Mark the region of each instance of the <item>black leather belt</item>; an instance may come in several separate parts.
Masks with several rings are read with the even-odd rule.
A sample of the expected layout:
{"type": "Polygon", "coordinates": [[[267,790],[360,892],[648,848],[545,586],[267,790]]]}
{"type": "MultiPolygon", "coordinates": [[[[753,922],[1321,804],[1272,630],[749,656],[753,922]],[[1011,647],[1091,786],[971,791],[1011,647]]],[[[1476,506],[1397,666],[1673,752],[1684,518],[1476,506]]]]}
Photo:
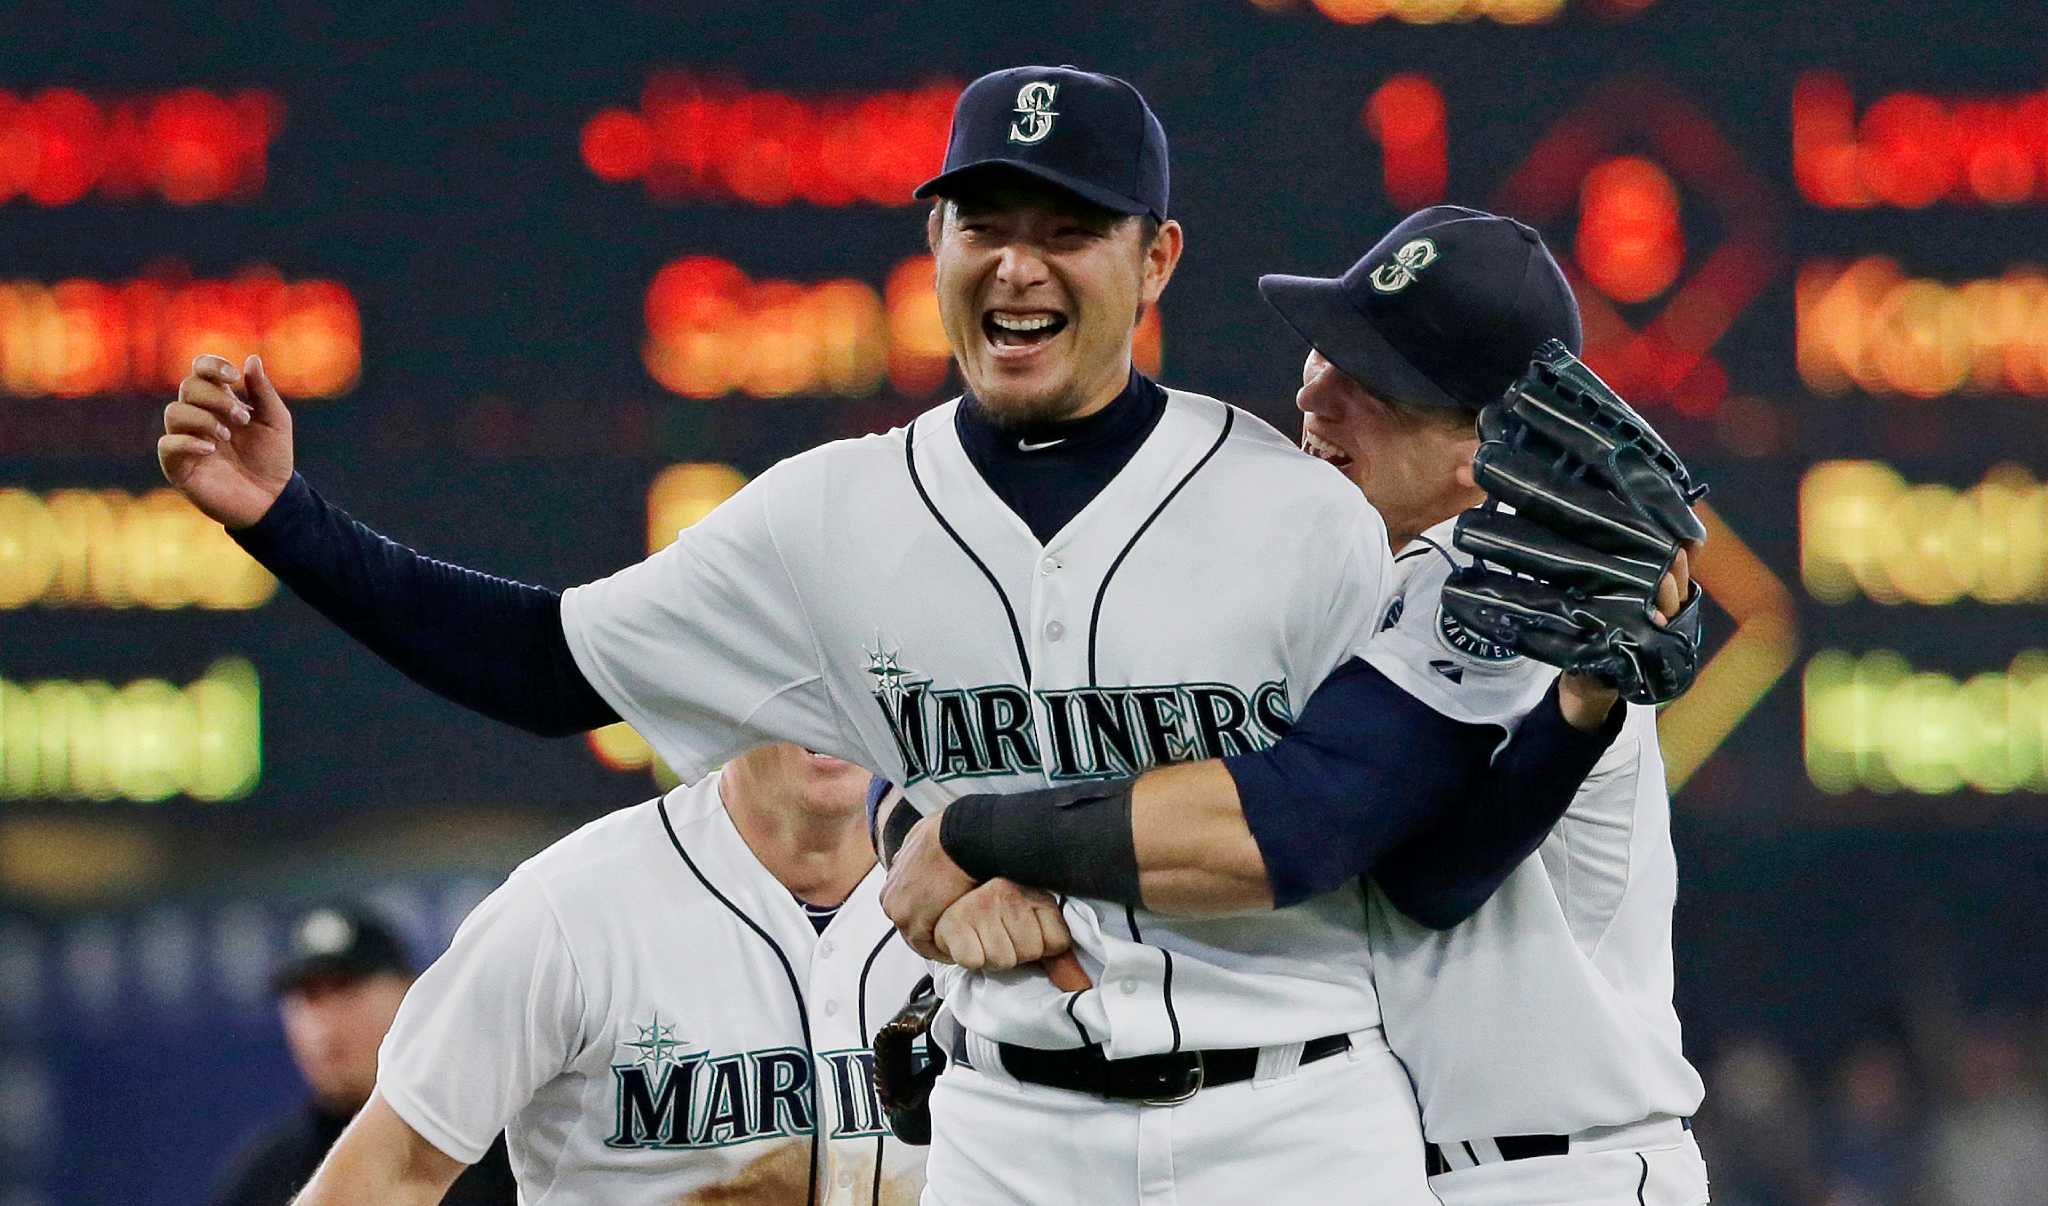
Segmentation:
{"type": "MultiPolygon", "coordinates": [[[[1569,1154],[1570,1138],[1564,1135],[1510,1135],[1496,1137],[1490,1141],[1498,1149],[1502,1162],[1569,1154]]],[[[1434,1143],[1426,1144],[1426,1174],[1432,1176],[1485,1163],[1469,1141],[1455,1145],[1466,1157],[1463,1162],[1456,1162],[1446,1154],[1444,1146],[1434,1143]]],[[[1679,1118],[1680,1126],[1687,1131],[1692,1131],[1691,1118],[1679,1118]]]]}
{"type": "MultiPolygon", "coordinates": [[[[1001,1043],[998,1047],[1004,1070],[1020,1081],[1112,1099],[1166,1105],[1188,1100],[1202,1089],[1250,1080],[1256,1075],[1260,1048],[1225,1049],[1150,1055],[1107,1060],[1099,1043],[1072,1049],[1048,1050],[1001,1043]]],[[[1305,1042],[1298,1065],[1304,1066],[1351,1049],[1348,1034],[1334,1034],[1305,1042]]]]}
{"type": "MultiPolygon", "coordinates": [[[[1498,1136],[1493,1141],[1505,1161],[1569,1154],[1569,1137],[1562,1135],[1524,1135],[1520,1136],[1498,1136]]],[[[1470,1157],[1464,1165],[1451,1163],[1440,1144],[1428,1143],[1426,1153],[1427,1175],[1433,1176],[1463,1167],[1470,1167],[1481,1162],[1469,1143],[1461,1145],[1470,1157]]]]}

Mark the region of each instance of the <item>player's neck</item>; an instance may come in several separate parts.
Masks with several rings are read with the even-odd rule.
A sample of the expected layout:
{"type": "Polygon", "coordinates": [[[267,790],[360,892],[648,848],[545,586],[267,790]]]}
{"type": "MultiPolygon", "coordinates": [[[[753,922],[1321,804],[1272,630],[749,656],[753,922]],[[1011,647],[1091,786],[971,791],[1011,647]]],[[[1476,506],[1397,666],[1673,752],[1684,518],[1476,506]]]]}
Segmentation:
{"type": "Polygon", "coordinates": [[[794,804],[759,799],[760,793],[742,777],[725,776],[720,781],[720,797],[743,840],[768,872],[799,898],[816,905],[830,905],[842,902],[871,870],[875,861],[863,815],[821,815],[794,804]]]}
{"type": "Polygon", "coordinates": [[[1404,514],[1394,509],[1381,510],[1381,517],[1386,527],[1391,550],[1397,554],[1429,530],[1469,509],[1483,504],[1486,500],[1485,494],[1475,489],[1459,489],[1449,493],[1446,499],[1439,500],[1432,506],[1418,508],[1412,513],[1404,514]]]}

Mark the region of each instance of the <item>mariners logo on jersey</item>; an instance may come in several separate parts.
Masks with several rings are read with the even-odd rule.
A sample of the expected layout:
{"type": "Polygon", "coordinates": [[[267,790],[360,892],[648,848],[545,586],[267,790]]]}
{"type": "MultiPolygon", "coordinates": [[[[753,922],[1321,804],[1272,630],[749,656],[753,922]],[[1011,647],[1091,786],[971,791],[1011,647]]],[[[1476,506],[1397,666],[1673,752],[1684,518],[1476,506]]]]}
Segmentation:
{"type": "MultiPolygon", "coordinates": [[[[775,1048],[723,1055],[695,1049],[656,1013],[650,1023],[633,1027],[637,1037],[618,1044],[636,1052],[627,1062],[614,1063],[615,1125],[606,1147],[663,1149],[723,1147],[777,1137],[807,1136],[814,1130],[812,1058],[801,1048],[775,1048]]],[[[873,1085],[873,1054],[867,1049],[821,1052],[827,1083],[838,1107],[834,1140],[884,1134],[887,1128],[873,1085]]]]}
{"type": "Polygon", "coordinates": [[[1427,238],[1417,238],[1403,245],[1395,254],[1393,261],[1380,265],[1370,274],[1369,281],[1377,292],[1389,294],[1401,291],[1414,281],[1418,273],[1438,258],[1439,252],[1434,242],[1427,238]]]}
{"type": "Polygon", "coordinates": [[[1472,659],[1485,663],[1506,664],[1518,660],[1520,655],[1510,648],[1481,638],[1466,628],[1441,605],[1437,614],[1437,630],[1439,638],[1447,647],[1472,659]]]}
{"type": "Polygon", "coordinates": [[[1027,145],[1039,143],[1052,131],[1054,119],[1059,115],[1052,108],[1059,85],[1044,81],[1033,81],[1022,86],[1018,92],[1015,109],[1020,119],[1010,124],[1008,136],[1010,142],[1027,145]]]}
{"type": "Polygon", "coordinates": [[[906,768],[903,787],[920,782],[1041,772],[1058,781],[1133,774],[1156,765],[1213,758],[1267,748],[1283,736],[1292,723],[1286,679],[1265,682],[1249,694],[1227,683],[1202,683],[1038,691],[1035,696],[1048,724],[1053,765],[1042,764],[1033,693],[1009,683],[962,689],[934,689],[930,679],[902,666],[899,652],[877,641],[876,648],[864,650],[875,685],[872,694],[886,719],[906,768]]]}

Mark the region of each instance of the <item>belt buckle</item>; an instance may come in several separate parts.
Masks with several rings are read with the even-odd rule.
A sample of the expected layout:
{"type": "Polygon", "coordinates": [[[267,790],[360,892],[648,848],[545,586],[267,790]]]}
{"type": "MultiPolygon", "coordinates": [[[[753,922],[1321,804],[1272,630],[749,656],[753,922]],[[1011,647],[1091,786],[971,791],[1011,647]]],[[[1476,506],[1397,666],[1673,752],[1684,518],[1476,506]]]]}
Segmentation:
{"type": "Polygon", "coordinates": [[[1156,1106],[1168,1106],[1180,1104],[1192,1099],[1204,1086],[1206,1079],[1206,1063],[1201,1051],[1192,1052],[1184,1087],[1172,1094],[1145,1098],[1140,1104],[1156,1106]]]}

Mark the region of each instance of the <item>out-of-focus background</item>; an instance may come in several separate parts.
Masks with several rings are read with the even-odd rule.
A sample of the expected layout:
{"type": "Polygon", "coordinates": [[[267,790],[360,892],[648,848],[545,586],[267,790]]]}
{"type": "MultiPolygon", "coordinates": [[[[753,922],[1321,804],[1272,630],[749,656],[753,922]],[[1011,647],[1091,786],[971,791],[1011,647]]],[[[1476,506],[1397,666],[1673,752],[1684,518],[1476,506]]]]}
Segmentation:
{"type": "Polygon", "coordinates": [[[301,468],[328,495],[387,532],[455,561],[562,588],[630,563],[776,460],[828,439],[895,426],[953,390],[911,188],[939,162],[956,90],[982,70],[1070,61],[1136,82],[1167,126],[1188,256],[1140,346],[1164,381],[1234,399],[1292,433],[1301,348],[1251,289],[1259,272],[1337,273],[1406,210],[1443,199],[1509,212],[1540,227],[1581,293],[1590,362],[1646,411],[1713,485],[1713,661],[1663,720],[1681,870],[1676,997],[1710,1096],[1699,1123],[1720,1202],[1756,1206],[2048,1201],[2048,1012],[2048,484],[2048,15],[2010,0],[1721,6],[1677,0],[1194,0],[973,6],[820,0],[586,8],[574,19],[507,16],[503,5],[267,5],[10,6],[0,16],[0,1206],[194,1201],[229,1146],[301,1099],[266,981],[296,910],[334,894],[370,897],[428,954],[511,865],[586,819],[654,793],[661,771],[630,731],[547,743],[440,704],[347,642],[161,487],[151,448],[159,412],[195,352],[262,353],[297,412],[301,468]]]}

